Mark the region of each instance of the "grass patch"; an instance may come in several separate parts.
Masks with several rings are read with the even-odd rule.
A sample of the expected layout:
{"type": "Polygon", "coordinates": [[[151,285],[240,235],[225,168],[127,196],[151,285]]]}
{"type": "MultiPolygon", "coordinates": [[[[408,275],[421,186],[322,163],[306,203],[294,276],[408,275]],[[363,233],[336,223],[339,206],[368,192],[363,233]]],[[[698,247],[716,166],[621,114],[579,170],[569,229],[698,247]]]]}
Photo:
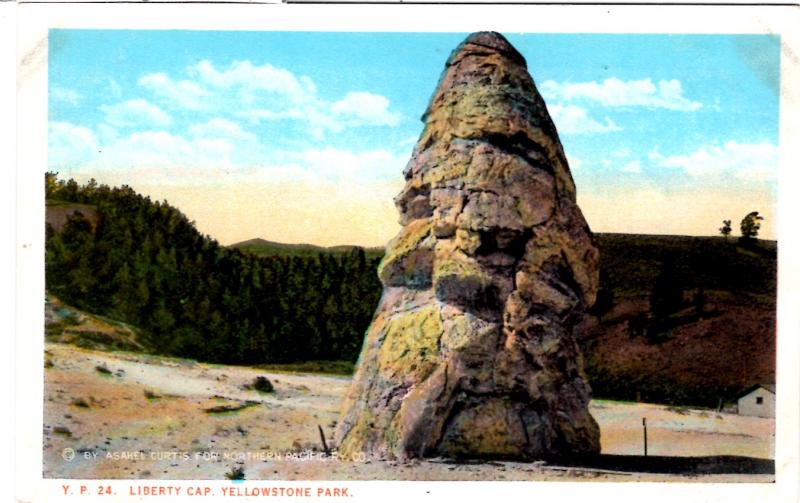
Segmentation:
{"type": "Polygon", "coordinates": [[[82,209],[95,210],[97,206],[57,199],[46,199],[46,206],[51,208],[67,206],[72,207],[79,210],[82,209]]]}
{"type": "Polygon", "coordinates": [[[204,413],[205,412],[210,415],[229,415],[240,411],[253,406],[259,405],[260,402],[254,401],[247,401],[241,404],[233,405],[224,405],[216,406],[204,409],[204,413]]]}
{"type": "Polygon", "coordinates": [[[95,366],[95,370],[99,373],[103,375],[110,375],[113,373],[103,364],[95,366]]]}
{"type": "Polygon", "coordinates": [[[686,408],[678,406],[670,406],[665,409],[665,410],[671,412],[676,413],[680,415],[686,415],[688,411],[688,408],[686,408]]]}
{"type": "Polygon", "coordinates": [[[69,315],[59,320],[47,324],[45,328],[45,335],[49,338],[54,338],[58,336],[62,335],[65,329],[78,325],[79,325],[79,321],[74,315],[69,315]]]}
{"type": "Polygon", "coordinates": [[[288,363],[263,364],[256,367],[268,371],[290,373],[305,373],[328,374],[340,376],[351,376],[355,371],[355,363],[350,361],[342,360],[325,361],[323,360],[316,360],[312,361],[308,361],[288,363]]]}
{"type": "Polygon", "coordinates": [[[151,401],[154,400],[161,398],[162,397],[151,390],[147,389],[144,390],[144,395],[146,399],[151,401]]]}
{"type": "Polygon", "coordinates": [[[109,375],[109,376],[113,373],[103,364],[95,366],[95,371],[103,375],[109,375]]]}
{"type": "Polygon", "coordinates": [[[640,403],[640,402],[625,400],[620,400],[604,398],[598,398],[592,397],[591,402],[593,405],[602,406],[617,404],[628,405],[634,405],[640,403]]]}

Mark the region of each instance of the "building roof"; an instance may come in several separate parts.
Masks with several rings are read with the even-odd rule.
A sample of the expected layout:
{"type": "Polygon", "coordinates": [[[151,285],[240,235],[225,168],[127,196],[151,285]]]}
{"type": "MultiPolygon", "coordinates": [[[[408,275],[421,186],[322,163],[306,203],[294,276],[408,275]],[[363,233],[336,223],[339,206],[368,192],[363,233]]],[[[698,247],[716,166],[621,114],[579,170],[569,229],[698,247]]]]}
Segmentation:
{"type": "Polygon", "coordinates": [[[757,389],[762,388],[774,394],[776,393],[776,385],[773,383],[769,384],[765,383],[759,383],[752,386],[741,393],[740,396],[744,396],[756,390],[757,389]]]}

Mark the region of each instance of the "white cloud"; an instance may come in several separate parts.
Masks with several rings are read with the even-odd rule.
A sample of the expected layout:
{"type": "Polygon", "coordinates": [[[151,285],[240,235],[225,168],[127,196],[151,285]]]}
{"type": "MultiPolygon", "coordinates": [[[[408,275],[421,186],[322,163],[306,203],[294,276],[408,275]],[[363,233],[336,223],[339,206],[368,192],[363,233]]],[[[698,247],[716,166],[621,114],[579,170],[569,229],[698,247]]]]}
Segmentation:
{"type": "Polygon", "coordinates": [[[82,95],[75,90],[59,87],[52,87],[49,89],[50,97],[55,101],[66,103],[72,105],[77,105],[82,99],[82,95]]]}
{"type": "Polygon", "coordinates": [[[66,123],[50,123],[49,166],[53,169],[68,168],[76,175],[82,174],[94,177],[101,181],[113,172],[120,176],[112,181],[126,184],[125,178],[130,176],[131,181],[148,177],[167,183],[194,182],[199,173],[210,170],[214,172],[231,168],[235,152],[235,146],[231,141],[221,138],[188,138],[163,131],[139,131],[124,135],[109,135],[101,142],[94,133],[86,128],[66,123]]]}
{"type": "Polygon", "coordinates": [[[208,60],[204,60],[188,69],[189,75],[195,77],[202,83],[210,87],[236,90],[239,97],[247,103],[255,102],[256,98],[255,94],[259,91],[279,95],[288,99],[295,103],[302,103],[313,100],[316,88],[308,77],[297,77],[291,72],[285,69],[278,68],[266,63],[262,65],[254,65],[249,61],[234,61],[227,69],[219,70],[208,60]]]}
{"type": "Polygon", "coordinates": [[[605,80],[601,83],[595,81],[575,83],[560,83],[550,80],[544,82],[541,86],[541,92],[547,98],[553,100],[569,101],[581,99],[595,102],[605,107],[620,107],[641,106],[651,108],[662,108],[671,110],[689,112],[699,110],[703,105],[699,102],[690,100],[684,96],[681,82],[675,79],[669,80],[661,80],[656,84],[650,79],[624,81],[613,77],[605,80]]]}
{"type": "Polygon", "coordinates": [[[692,177],[715,176],[729,174],[740,179],[751,180],[773,180],[777,177],[778,165],[778,147],[767,141],[753,144],[747,144],[729,141],[720,146],[716,145],[707,145],[701,147],[689,154],[665,156],[656,151],[650,153],[648,157],[660,167],[682,169],[692,177]]]}
{"type": "Polygon", "coordinates": [[[159,127],[171,124],[171,118],[157,106],[150,103],[143,99],[136,99],[126,101],[113,105],[103,105],[99,108],[105,113],[105,120],[108,124],[118,127],[159,127]]]}
{"type": "Polygon", "coordinates": [[[355,123],[380,126],[382,125],[393,126],[398,124],[401,118],[401,114],[389,112],[389,100],[383,96],[366,92],[349,92],[343,99],[332,104],[331,109],[334,114],[348,118],[355,123]]]}
{"type": "Polygon", "coordinates": [[[70,169],[80,166],[95,155],[98,149],[98,141],[96,135],[88,128],[65,122],[50,122],[48,126],[48,151],[49,165],[51,169],[70,169]]]}
{"type": "Polygon", "coordinates": [[[621,171],[627,173],[641,173],[641,165],[639,160],[634,160],[629,162],[622,166],[621,171]]]}
{"type": "Polygon", "coordinates": [[[88,128],[67,123],[54,122],[50,124],[50,166],[55,169],[68,168],[76,175],[92,176],[108,183],[160,183],[172,186],[208,186],[223,180],[245,183],[343,183],[359,186],[365,183],[375,183],[402,179],[401,174],[408,156],[381,149],[359,151],[329,147],[290,151],[270,149],[260,143],[255,135],[244,130],[235,123],[219,117],[206,122],[190,126],[186,135],[154,130],[138,131],[123,135],[106,133],[101,140],[88,128]]]}
{"type": "Polygon", "coordinates": [[[302,110],[298,109],[293,109],[279,112],[277,111],[265,109],[249,109],[237,113],[238,116],[249,120],[254,123],[258,123],[263,120],[269,121],[291,119],[302,120],[305,116],[302,110]]]}
{"type": "Polygon", "coordinates": [[[560,134],[576,134],[607,133],[621,130],[622,129],[607,116],[604,124],[590,117],[586,109],[573,105],[565,105],[555,104],[548,106],[552,118],[560,134]]]}
{"type": "Polygon", "coordinates": [[[134,133],[104,148],[104,155],[97,159],[101,165],[107,164],[111,166],[126,167],[170,168],[184,166],[190,168],[224,167],[230,165],[230,155],[233,149],[231,143],[223,139],[189,139],[162,131],[145,131],[134,133]]]}
{"type": "Polygon", "coordinates": [[[188,80],[174,81],[170,77],[163,73],[146,74],[138,80],[138,84],[152,92],[171,108],[183,108],[191,110],[200,110],[208,105],[207,99],[212,94],[202,86],[194,82],[188,80]]]}
{"type": "Polygon", "coordinates": [[[196,124],[192,124],[188,129],[189,135],[194,137],[215,138],[224,138],[236,140],[251,141],[257,139],[254,134],[244,130],[239,124],[223,118],[214,118],[204,123],[196,124]]]}
{"type": "Polygon", "coordinates": [[[358,152],[333,148],[311,149],[301,153],[299,157],[305,170],[329,181],[356,181],[389,179],[400,179],[403,168],[407,160],[405,156],[396,155],[386,150],[375,150],[358,152]]]}
{"type": "Polygon", "coordinates": [[[286,69],[276,67],[269,64],[256,65],[249,61],[235,61],[226,67],[218,67],[208,60],[204,60],[186,69],[188,79],[177,80],[163,73],[148,74],[139,79],[139,84],[153,93],[166,108],[182,108],[194,111],[206,111],[216,116],[229,115],[246,119],[255,125],[263,121],[296,121],[305,124],[313,138],[322,139],[329,132],[340,132],[345,129],[366,126],[397,126],[403,115],[391,110],[389,100],[384,96],[364,91],[348,92],[341,100],[329,101],[321,98],[313,81],[307,76],[298,76],[286,69]]]}

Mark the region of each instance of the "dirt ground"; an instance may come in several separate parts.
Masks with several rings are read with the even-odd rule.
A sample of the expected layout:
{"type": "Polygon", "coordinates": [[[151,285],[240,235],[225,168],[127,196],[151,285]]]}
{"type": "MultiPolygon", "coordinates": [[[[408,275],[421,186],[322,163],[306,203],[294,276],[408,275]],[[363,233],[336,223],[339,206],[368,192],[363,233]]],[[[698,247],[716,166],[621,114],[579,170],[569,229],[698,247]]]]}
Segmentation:
{"type": "MultiPolygon", "coordinates": [[[[194,362],[129,353],[110,353],[86,350],[63,344],[47,343],[45,354],[44,423],[43,429],[44,457],[43,475],[47,478],[120,479],[225,479],[240,470],[246,479],[313,480],[542,480],[764,482],[775,480],[772,474],[673,475],[555,466],[542,463],[495,462],[458,464],[441,459],[403,463],[365,460],[343,461],[322,455],[319,425],[330,438],[350,378],[310,374],[272,373],[253,368],[199,364],[194,362]],[[264,393],[248,388],[257,376],[265,376],[274,384],[275,392],[264,393]]],[[[642,455],[642,417],[648,420],[648,455],[685,457],[708,456],[741,456],[774,460],[774,420],[698,410],[680,409],[657,405],[594,400],[590,410],[600,425],[603,455],[642,455]]]]}

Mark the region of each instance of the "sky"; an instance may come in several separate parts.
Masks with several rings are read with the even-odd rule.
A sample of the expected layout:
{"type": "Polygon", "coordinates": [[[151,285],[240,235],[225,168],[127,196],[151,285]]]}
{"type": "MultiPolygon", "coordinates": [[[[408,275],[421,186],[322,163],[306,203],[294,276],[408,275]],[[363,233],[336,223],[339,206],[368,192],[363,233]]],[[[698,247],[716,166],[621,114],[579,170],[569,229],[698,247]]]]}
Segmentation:
{"type": "MultiPolygon", "coordinates": [[[[384,245],[400,229],[392,199],[403,187],[402,171],[423,128],[420,118],[434,90],[448,55],[467,34],[461,33],[242,32],[110,30],[51,30],[49,36],[48,169],[83,182],[92,178],[112,186],[126,184],[156,200],[166,200],[186,214],[202,232],[227,245],[254,237],[290,243],[384,245]]],[[[556,125],[577,186],[579,203],[593,232],[716,235],[723,219],[733,220],[734,236],[744,215],[755,210],[766,216],[759,236],[776,240],[780,37],[763,35],[504,34],[522,54],[556,125]]]]}

